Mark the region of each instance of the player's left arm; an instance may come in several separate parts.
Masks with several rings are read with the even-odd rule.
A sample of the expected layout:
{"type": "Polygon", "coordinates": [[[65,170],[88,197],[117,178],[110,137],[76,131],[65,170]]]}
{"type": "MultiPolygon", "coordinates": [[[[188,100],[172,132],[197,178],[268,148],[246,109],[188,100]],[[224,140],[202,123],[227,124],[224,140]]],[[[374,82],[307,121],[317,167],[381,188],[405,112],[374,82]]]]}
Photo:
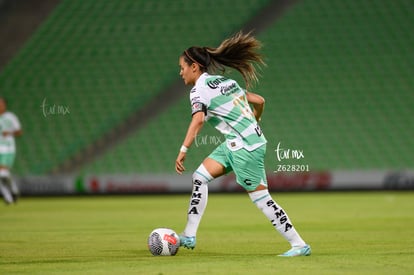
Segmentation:
{"type": "Polygon", "coordinates": [[[20,129],[15,131],[14,132],[14,136],[17,137],[21,136],[23,133],[24,132],[20,129]]]}
{"type": "Polygon", "coordinates": [[[3,131],[3,136],[12,136],[17,137],[21,136],[23,132],[21,131],[23,130],[16,130],[14,131],[3,131]]]}
{"type": "Polygon", "coordinates": [[[258,122],[259,122],[263,113],[264,109],[265,99],[261,96],[257,94],[251,92],[247,92],[246,90],[246,98],[248,102],[252,105],[253,109],[253,113],[257,121],[258,122]]]}
{"type": "Polygon", "coordinates": [[[14,123],[13,121],[14,126],[14,130],[12,134],[15,136],[13,137],[18,137],[22,135],[23,133],[20,121],[19,120],[17,117],[17,116],[14,115],[14,123]]]}

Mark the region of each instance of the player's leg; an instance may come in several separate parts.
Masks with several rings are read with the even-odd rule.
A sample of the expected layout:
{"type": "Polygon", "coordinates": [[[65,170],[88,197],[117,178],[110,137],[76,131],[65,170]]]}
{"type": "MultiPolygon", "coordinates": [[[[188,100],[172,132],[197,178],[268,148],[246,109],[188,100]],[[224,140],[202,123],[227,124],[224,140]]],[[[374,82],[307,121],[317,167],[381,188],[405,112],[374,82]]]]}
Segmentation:
{"type": "Polygon", "coordinates": [[[14,159],[14,155],[13,153],[9,153],[7,154],[0,154],[0,190],[4,199],[6,203],[13,203],[19,192],[16,184],[12,181],[9,168],[10,167],[12,166],[14,159]]]}
{"type": "MultiPolygon", "coordinates": [[[[264,164],[265,146],[263,146],[251,152],[240,150],[234,153],[233,156],[234,164],[233,169],[236,175],[237,182],[245,188],[249,195],[252,201],[263,213],[271,222],[273,226],[290,244],[295,249],[300,249],[308,247],[294,227],[285,210],[273,199],[268,190],[264,164]]],[[[308,251],[307,249],[300,252],[309,255],[310,253],[310,246],[308,251]]]]}
{"type": "Polygon", "coordinates": [[[208,197],[208,183],[214,179],[226,173],[225,166],[220,162],[216,160],[221,151],[220,146],[207,158],[206,158],[193,174],[192,178],[193,188],[188,210],[187,215],[187,223],[183,232],[180,236],[180,245],[192,249],[196,246],[196,237],[197,231],[207,205],[208,197]]]}
{"type": "Polygon", "coordinates": [[[291,245],[291,249],[285,253],[278,256],[300,256],[304,255],[306,256],[310,255],[311,251],[310,246],[306,244],[294,227],[286,212],[272,197],[267,189],[263,189],[259,188],[258,190],[247,193],[253,202],[263,213],[271,222],[273,226],[291,245]]]}
{"type": "Polygon", "coordinates": [[[20,193],[17,185],[15,181],[12,179],[9,168],[4,166],[1,166],[0,164],[0,179],[9,190],[10,191],[13,198],[13,201],[16,202],[18,198],[20,193]]]}
{"type": "Polygon", "coordinates": [[[16,182],[13,178],[14,177],[10,177],[9,180],[10,180],[10,184],[11,192],[15,203],[19,199],[20,195],[20,191],[16,182]]]}
{"type": "Polygon", "coordinates": [[[14,202],[12,194],[10,189],[7,183],[4,182],[3,179],[0,179],[0,191],[4,200],[7,204],[10,204],[14,202]]]}
{"type": "Polygon", "coordinates": [[[3,198],[5,201],[5,202],[9,204],[14,202],[14,198],[12,191],[10,178],[10,174],[7,168],[2,166],[0,166],[0,188],[3,198]]]}

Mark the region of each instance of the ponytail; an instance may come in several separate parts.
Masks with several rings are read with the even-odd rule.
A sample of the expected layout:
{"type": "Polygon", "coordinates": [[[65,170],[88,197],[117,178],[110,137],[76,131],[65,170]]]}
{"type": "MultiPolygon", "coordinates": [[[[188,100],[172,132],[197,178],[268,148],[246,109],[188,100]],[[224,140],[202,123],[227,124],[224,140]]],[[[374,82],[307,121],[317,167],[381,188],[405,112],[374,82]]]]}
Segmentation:
{"type": "Polygon", "coordinates": [[[207,47],[191,47],[184,51],[183,55],[185,60],[188,64],[197,63],[202,71],[206,71],[210,69],[214,71],[217,69],[225,73],[225,67],[233,68],[240,72],[248,87],[253,82],[258,82],[257,72],[257,68],[260,68],[260,65],[266,65],[258,51],[261,47],[261,43],[249,33],[245,34],[240,31],[233,36],[223,41],[217,48],[207,47]]]}

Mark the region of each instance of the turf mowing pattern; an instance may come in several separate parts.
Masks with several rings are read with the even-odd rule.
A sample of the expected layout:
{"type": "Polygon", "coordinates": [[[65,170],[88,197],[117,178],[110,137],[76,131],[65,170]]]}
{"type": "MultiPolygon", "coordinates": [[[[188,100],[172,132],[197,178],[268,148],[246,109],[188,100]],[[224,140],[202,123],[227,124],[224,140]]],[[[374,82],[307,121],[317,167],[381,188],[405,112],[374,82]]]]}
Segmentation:
{"type": "Polygon", "coordinates": [[[70,197],[58,197],[22,198],[17,205],[0,206],[0,274],[299,274],[411,274],[414,268],[414,192],[327,192],[323,193],[272,193],[273,197],[287,212],[302,237],[312,246],[313,253],[310,257],[282,258],[276,255],[289,249],[288,243],[275,231],[265,217],[250,201],[246,194],[210,194],[207,210],[200,226],[195,250],[180,249],[177,255],[172,257],[152,256],[146,246],[148,234],[156,227],[170,227],[180,234],[185,224],[189,195],[161,195],[70,197]]]}

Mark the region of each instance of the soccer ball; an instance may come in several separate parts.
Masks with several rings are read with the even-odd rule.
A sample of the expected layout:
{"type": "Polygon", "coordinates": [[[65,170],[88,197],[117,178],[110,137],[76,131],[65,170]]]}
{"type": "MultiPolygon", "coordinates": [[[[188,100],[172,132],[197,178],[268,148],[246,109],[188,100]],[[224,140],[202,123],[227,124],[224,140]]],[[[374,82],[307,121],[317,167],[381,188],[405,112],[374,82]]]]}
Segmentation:
{"type": "Polygon", "coordinates": [[[167,256],[174,256],[178,251],[180,245],[180,241],[179,237],[175,231],[171,229],[167,228],[158,228],[153,230],[150,234],[148,238],[148,248],[151,253],[155,256],[160,256],[158,255],[167,256]]]}

